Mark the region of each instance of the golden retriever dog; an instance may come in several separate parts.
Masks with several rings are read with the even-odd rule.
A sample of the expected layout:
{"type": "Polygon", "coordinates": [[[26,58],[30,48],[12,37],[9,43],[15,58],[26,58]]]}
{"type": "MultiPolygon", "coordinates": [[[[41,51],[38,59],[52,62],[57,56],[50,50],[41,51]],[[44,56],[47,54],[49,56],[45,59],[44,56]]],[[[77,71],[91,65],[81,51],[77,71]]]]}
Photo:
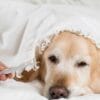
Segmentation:
{"type": "Polygon", "coordinates": [[[73,96],[88,94],[93,92],[96,93],[100,93],[100,66],[99,51],[93,43],[93,42],[88,39],[87,39],[82,36],[76,35],[70,32],[63,32],[58,35],[59,36],[54,37],[54,38],[51,44],[45,51],[42,57],[42,62],[41,60],[42,65],[39,67],[45,67],[42,69],[45,69],[44,72],[41,72],[45,75],[43,76],[45,84],[44,89],[44,95],[51,99],[56,99],[64,97],[65,98],[73,96]]]}
{"type": "Polygon", "coordinates": [[[64,31],[53,37],[52,42],[46,49],[43,53],[44,54],[39,54],[39,49],[38,47],[36,51],[37,57],[37,61],[41,62],[39,64],[40,68],[36,72],[34,71],[27,72],[25,71],[22,73],[23,77],[24,78],[18,79],[24,81],[29,81],[38,79],[43,85],[42,95],[43,95],[50,99],[68,98],[74,96],[81,96],[87,94],[96,93],[100,93],[100,51],[93,42],[89,39],[85,37],[80,35],[73,32],[68,31],[64,31]]]}

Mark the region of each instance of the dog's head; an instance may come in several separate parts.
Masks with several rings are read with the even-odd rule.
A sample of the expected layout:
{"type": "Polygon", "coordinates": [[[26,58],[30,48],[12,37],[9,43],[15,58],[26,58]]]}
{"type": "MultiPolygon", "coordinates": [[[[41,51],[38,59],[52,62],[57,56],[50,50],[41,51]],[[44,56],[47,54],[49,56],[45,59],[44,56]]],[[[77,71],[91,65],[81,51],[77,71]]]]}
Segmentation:
{"type": "Polygon", "coordinates": [[[97,92],[99,91],[100,93],[100,81],[98,81],[100,77],[100,60],[99,62],[100,56],[100,51],[91,40],[83,36],[67,31],[66,32],[62,32],[52,38],[52,42],[50,44],[41,55],[40,50],[40,48],[37,48],[36,53],[36,57],[40,67],[38,71],[32,71],[28,73],[30,74],[25,74],[28,72],[23,72],[24,77],[23,78],[24,81],[29,80],[37,79],[41,81],[44,85],[44,91],[42,91],[43,95],[50,99],[66,98],[68,97],[81,95],[88,94],[95,91],[97,92]]]}
{"type": "Polygon", "coordinates": [[[45,82],[43,95],[51,99],[66,98],[75,95],[83,95],[87,93],[91,93],[92,91],[90,85],[93,80],[95,70],[96,70],[99,64],[98,57],[98,51],[96,47],[91,40],[82,36],[74,34],[71,32],[63,32],[53,38],[52,42],[41,57],[40,59],[38,55],[38,59],[40,60],[40,79],[44,80],[44,82],[45,82]]]}

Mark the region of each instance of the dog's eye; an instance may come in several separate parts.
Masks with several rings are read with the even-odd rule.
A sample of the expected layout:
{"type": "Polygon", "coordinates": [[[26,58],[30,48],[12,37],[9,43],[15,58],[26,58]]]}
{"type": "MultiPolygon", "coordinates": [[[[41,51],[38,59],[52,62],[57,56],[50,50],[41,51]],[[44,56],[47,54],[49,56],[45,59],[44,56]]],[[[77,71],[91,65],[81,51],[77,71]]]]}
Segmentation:
{"type": "Polygon", "coordinates": [[[77,63],[77,67],[84,67],[88,65],[85,61],[82,61],[77,63]]]}
{"type": "Polygon", "coordinates": [[[54,55],[52,55],[47,58],[53,63],[58,63],[59,62],[58,58],[54,55]]]}

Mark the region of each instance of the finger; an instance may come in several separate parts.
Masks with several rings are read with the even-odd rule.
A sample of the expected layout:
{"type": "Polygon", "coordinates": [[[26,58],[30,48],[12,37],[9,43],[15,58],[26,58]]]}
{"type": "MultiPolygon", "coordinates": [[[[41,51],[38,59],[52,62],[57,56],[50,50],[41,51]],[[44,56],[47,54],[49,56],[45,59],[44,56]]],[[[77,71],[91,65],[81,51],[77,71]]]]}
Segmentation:
{"type": "Polygon", "coordinates": [[[0,75],[0,80],[5,81],[7,79],[5,75],[0,75]]]}
{"type": "Polygon", "coordinates": [[[4,64],[0,62],[0,71],[5,70],[3,69],[7,68],[4,64]]]}
{"type": "Polygon", "coordinates": [[[3,66],[0,66],[0,71],[4,70],[5,69],[7,68],[3,66]]]}

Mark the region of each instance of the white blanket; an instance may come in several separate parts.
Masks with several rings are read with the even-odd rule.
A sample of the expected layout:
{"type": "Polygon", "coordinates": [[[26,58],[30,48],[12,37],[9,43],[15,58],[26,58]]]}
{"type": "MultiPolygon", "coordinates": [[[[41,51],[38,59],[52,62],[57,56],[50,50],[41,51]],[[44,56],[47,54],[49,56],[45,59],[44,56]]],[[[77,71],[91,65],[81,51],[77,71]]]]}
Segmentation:
{"type": "MultiPolygon", "coordinates": [[[[6,64],[10,68],[14,67],[16,68],[9,71],[13,71],[17,70],[18,72],[23,70],[25,66],[26,67],[29,66],[27,70],[31,69],[35,64],[36,66],[35,57],[35,47],[40,45],[36,42],[47,38],[44,38],[51,34],[58,33],[59,31],[68,30],[79,31],[83,34],[87,36],[87,35],[96,42],[97,46],[99,46],[100,42],[100,37],[99,33],[100,29],[100,12],[99,14],[100,8],[97,6],[94,7],[85,5],[84,6],[80,5],[72,5],[68,4],[67,6],[65,5],[34,5],[30,3],[26,2],[22,2],[14,0],[15,1],[5,0],[0,0],[0,61],[1,61],[6,64]]],[[[43,97],[42,98],[39,94],[33,95],[37,91],[32,90],[32,88],[29,83],[28,85],[22,83],[18,83],[14,81],[10,80],[9,81],[1,83],[0,84],[0,100],[12,100],[16,98],[16,100],[22,100],[20,99],[29,100],[38,100],[47,99],[43,97]],[[27,88],[24,91],[23,88],[27,88]],[[19,95],[16,97],[17,93],[19,95]],[[31,91],[30,88],[30,86],[31,87],[31,91]]],[[[96,95],[98,96],[88,96],[76,98],[72,98],[71,100],[81,100],[85,98],[90,99],[91,97],[91,100],[94,98],[99,100],[100,96],[96,95]]],[[[44,41],[49,43],[48,39],[44,41]]]]}
{"type": "Polygon", "coordinates": [[[24,67],[28,67],[27,70],[31,69],[34,66],[36,69],[37,67],[35,59],[35,52],[36,46],[41,46],[41,49],[45,48],[44,45],[47,46],[50,41],[51,40],[46,39],[48,35],[54,34],[55,33],[59,33],[59,31],[68,30],[79,31],[83,34],[88,36],[92,39],[95,40],[96,43],[99,47],[100,39],[99,31],[100,25],[100,17],[99,10],[95,8],[95,9],[86,6],[64,5],[32,5],[31,3],[27,3],[14,1],[0,1],[0,60],[7,65],[8,65],[9,68],[16,67],[18,67],[14,69],[11,71],[17,70],[17,72],[18,72],[24,69],[24,67]],[[43,43],[42,47],[38,42],[42,40],[45,39],[46,43],[43,43]]]}

